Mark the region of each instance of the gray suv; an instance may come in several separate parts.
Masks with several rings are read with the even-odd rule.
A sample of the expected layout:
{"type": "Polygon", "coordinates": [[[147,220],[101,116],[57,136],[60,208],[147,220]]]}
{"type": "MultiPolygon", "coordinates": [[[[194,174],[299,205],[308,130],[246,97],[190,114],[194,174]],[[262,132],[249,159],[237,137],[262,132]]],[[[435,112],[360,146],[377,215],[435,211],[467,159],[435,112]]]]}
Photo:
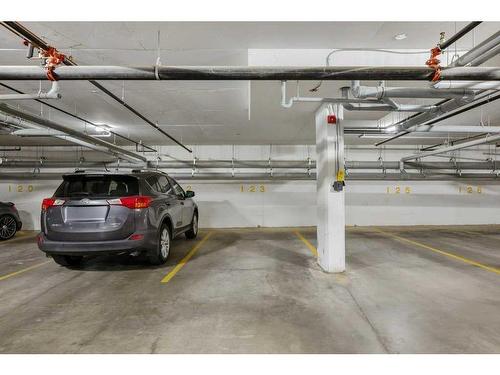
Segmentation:
{"type": "Polygon", "coordinates": [[[198,230],[198,207],[191,198],[195,195],[192,191],[184,191],[176,181],[166,174],[156,171],[140,171],[136,170],[131,173],[105,173],[77,172],[63,176],[63,181],[52,197],[43,200],[41,214],[41,233],[37,236],[38,248],[53,258],[57,264],[73,267],[80,265],[85,256],[95,254],[130,253],[136,254],[145,253],[152,264],[157,265],[165,263],[170,253],[171,241],[174,237],[184,233],[188,239],[196,238],[198,230]]]}

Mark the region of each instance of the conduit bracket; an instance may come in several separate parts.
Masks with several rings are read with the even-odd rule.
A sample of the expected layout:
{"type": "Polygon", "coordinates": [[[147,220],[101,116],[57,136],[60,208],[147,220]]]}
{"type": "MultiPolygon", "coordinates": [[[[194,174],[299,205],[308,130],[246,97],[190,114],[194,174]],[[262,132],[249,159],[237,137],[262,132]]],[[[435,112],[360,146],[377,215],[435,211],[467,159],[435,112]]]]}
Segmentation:
{"type": "Polygon", "coordinates": [[[194,157],[193,158],[193,163],[192,167],[191,176],[194,177],[196,173],[196,159],[198,158],[194,157]]]}
{"type": "Polygon", "coordinates": [[[401,161],[400,159],[399,164],[400,173],[405,173],[406,175],[406,172],[404,166],[404,161],[401,161]]]}
{"type": "MultiPolygon", "coordinates": [[[[490,157],[489,160],[492,164],[492,173],[495,174],[496,169],[497,171],[496,164],[496,158],[494,159],[490,157]]],[[[498,171],[497,174],[498,176],[498,171]]]]}
{"type": "Polygon", "coordinates": [[[384,162],[382,157],[381,155],[378,159],[379,163],[380,161],[380,166],[382,170],[382,174],[383,173],[385,177],[386,175],[386,169],[384,165],[384,162]]]}
{"type": "Polygon", "coordinates": [[[33,58],[34,54],[34,48],[33,44],[31,44],[28,40],[24,40],[23,44],[26,46],[27,46],[27,53],[26,58],[29,59],[33,58]]]}
{"type": "Polygon", "coordinates": [[[160,65],[159,56],[158,59],[154,67],[154,71],[155,79],[157,80],[161,80],[159,74],[159,69],[160,65]]]}

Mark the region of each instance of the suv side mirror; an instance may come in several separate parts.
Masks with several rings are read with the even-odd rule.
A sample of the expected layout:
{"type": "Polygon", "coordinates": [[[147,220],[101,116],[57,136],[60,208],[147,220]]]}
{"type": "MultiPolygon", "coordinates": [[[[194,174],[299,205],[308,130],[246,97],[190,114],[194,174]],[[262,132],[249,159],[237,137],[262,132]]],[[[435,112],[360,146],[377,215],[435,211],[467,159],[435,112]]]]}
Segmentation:
{"type": "Polygon", "coordinates": [[[195,196],[195,192],[193,191],[188,190],[188,191],[185,192],[185,198],[191,198],[195,196]]]}

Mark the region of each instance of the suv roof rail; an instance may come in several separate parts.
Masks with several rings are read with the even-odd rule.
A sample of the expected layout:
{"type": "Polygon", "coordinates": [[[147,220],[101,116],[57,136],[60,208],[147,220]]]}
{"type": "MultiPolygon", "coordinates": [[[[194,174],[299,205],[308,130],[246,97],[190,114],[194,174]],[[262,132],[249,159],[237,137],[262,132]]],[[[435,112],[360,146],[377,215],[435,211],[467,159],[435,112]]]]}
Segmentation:
{"type": "Polygon", "coordinates": [[[112,173],[116,171],[104,169],[76,169],[71,173],[78,174],[82,174],[90,172],[107,173],[112,173]]]}
{"type": "Polygon", "coordinates": [[[132,169],[131,172],[134,173],[152,172],[161,173],[166,174],[166,173],[158,169],[150,168],[144,168],[140,169],[132,169]]]}

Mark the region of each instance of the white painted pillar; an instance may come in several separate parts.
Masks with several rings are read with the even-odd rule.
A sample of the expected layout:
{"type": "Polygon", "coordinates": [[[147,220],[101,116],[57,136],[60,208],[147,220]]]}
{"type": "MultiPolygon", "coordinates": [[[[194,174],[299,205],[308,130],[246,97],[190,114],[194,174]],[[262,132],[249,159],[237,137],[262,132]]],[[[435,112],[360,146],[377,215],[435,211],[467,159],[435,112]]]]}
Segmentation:
{"type": "Polygon", "coordinates": [[[318,262],[324,271],[337,273],[345,271],[345,190],[335,191],[333,186],[340,168],[344,172],[344,148],[342,119],[343,119],[342,106],[324,104],[316,113],[316,155],[317,161],[316,165],[317,177],[317,220],[318,262]],[[330,114],[336,114],[337,124],[329,124],[327,119],[330,114]]]}

